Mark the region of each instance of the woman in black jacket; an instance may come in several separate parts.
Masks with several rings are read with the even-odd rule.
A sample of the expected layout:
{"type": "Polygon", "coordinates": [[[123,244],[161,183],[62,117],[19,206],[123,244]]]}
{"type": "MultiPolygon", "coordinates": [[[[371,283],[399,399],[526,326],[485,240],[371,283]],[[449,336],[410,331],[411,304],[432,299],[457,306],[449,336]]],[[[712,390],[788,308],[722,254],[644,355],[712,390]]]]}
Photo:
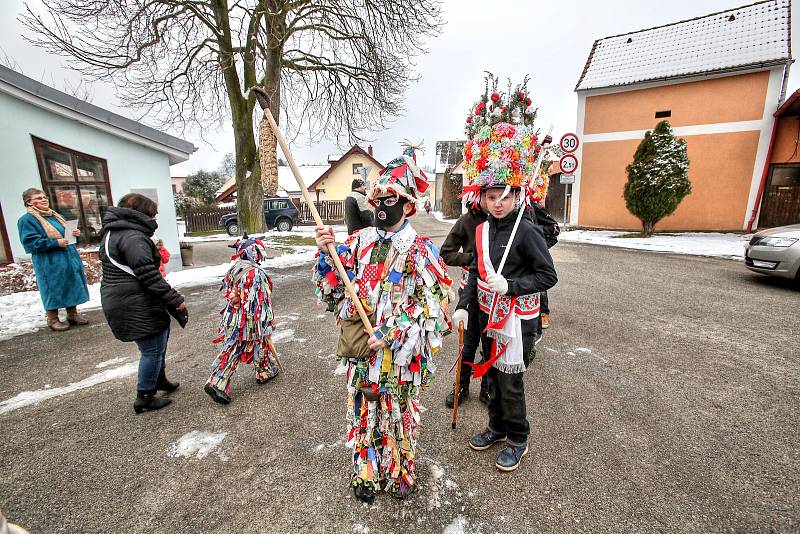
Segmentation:
{"type": "Polygon", "coordinates": [[[143,411],[160,409],[170,404],[171,400],[154,397],[157,390],[171,392],[178,388],[178,383],[169,382],[165,375],[165,356],[170,329],[170,316],[168,308],[185,314],[184,298],[168,284],[159,271],[160,256],[151,238],[158,225],[156,221],[157,204],[143,195],[132,193],[122,197],[117,207],[109,207],[104,215],[99,254],[102,264],[101,300],[104,313],[115,338],[125,342],[135,341],[141,353],[138,370],[137,393],[134,409],[137,414],[143,411]]]}

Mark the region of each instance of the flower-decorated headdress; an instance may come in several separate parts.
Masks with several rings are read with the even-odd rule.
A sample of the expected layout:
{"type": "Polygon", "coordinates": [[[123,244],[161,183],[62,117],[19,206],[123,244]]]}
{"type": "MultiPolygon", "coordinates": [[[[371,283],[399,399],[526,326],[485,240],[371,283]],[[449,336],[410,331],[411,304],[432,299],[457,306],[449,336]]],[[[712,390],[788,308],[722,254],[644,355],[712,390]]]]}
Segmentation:
{"type": "Polygon", "coordinates": [[[370,203],[374,205],[373,200],[382,195],[393,194],[411,201],[413,208],[409,216],[416,212],[415,201],[419,193],[424,193],[428,188],[427,176],[417,165],[415,151],[422,149],[420,144],[414,145],[405,140],[402,144],[404,148],[402,155],[389,162],[369,192],[368,199],[370,203]]]}
{"type": "Polygon", "coordinates": [[[537,112],[527,92],[528,76],[514,88],[509,84],[507,93],[497,92],[497,80],[491,73],[487,73],[484,94],[472,107],[466,121],[466,132],[469,138],[464,147],[464,165],[469,184],[464,187],[462,194],[468,204],[478,203],[481,190],[494,187],[521,188],[525,191],[526,204],[538,188],[540,194],[541,188],[534,187],[540,180],[533,180],[536,171],[537,157],[542,148],[534,122],[537,112]]]}

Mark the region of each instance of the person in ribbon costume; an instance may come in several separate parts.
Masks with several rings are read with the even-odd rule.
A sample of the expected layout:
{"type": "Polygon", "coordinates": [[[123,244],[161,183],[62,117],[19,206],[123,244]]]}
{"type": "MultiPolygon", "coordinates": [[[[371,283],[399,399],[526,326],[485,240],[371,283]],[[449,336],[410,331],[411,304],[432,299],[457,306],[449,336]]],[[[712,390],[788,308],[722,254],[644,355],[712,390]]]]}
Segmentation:
{"type": "Polygon", "coordinates": [[[486,362],[472,365],[474,379],[488,375],[489,388],[488,427],[471,438],[469,445],[473,450],[485,450],[497,443],[506,442],[495,462],[500,471],[514,471],[528,450],[529,424],[527,420],[523,374],[535,354],[536,317],[539,313],[539,293],[556,285],[557,276],[541,229],[525,216],[518,221],[518,212],[532,200],[531,179],[536,172],[537,156],[542,149],[533,126],[535,112],[523,84],[507,95],[498,94],[495,81],[491,95],[488,89],[468,117],[467,130],[470,137],[464,148],[464,163],[469,185],[465,187],[465,199],[483,204],[488,213],[487,221],[477,226],[475,237],[475,253],[467,281],[452,319],[454,324],[463,321],[468,328],[479,328],[486,362]],[[469,323],[469,310],[478,308],[477,325],[469,323]],[[507,257],[501,273],[497,271],[508,248],[507,257]],[[512,243],[511,238],[516,222],[518,227],[512,243]]]}
{"type": "Polygon", "coordinates": [[[230,381],[240,363],[254,363],[257,384],[264,384],[278,374],[279,365],[270,342],[274,327],[274,318],[271,301],[272,281],[264,267],[268,252],[260,238],[249,238],[246,234],[232,246],[237,250],[231,258],[233,262],[223,279],[221,289],[225,290],[226,305],[221,312],[221,319],[215,344],[221,344],[222,348],[212,365],[211,374],[203,390],[217,403],[226,404],[230,402],[230,381]]]}
{"type": "Polygon", "coordinates": [[[336,356],[346,372],[348,429],[346,442],[353,451],[352,488],[357,499],[371,503],[377,492],[384,491],[402,499],[416,488],[416,454],[420,419],[419,390],[430,381],[435,370],[434,357],[441,347],[443,336],[452,328],[447,316],[451,281],[437,248],[428,238],[417,234],[407,219],[415,213],[417,195],[427,190],[427,181],[416,163],[413,146],[406,145],[403,154],[389,163],[369,193],[369,202],[375,209],[374,226],[362,229],[349,236],[336,250],[375,329],[372,333],[366,331],[345,288],[325,251],[328,244],[335,241],[329,226],[317,228],[316,241],[321,250],[313,273],[316,296],[336,316],[340,331],[336,356]]]}

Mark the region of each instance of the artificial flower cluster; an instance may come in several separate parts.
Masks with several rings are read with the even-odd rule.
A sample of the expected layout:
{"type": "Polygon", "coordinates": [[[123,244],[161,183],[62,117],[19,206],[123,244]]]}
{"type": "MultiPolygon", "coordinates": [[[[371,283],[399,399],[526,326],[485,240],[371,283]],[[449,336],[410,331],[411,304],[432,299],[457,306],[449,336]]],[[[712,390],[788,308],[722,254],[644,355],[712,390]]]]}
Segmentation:
{"type": "Polygon", "coordinates": [[[466,120],[466,126],[465,130],[469,138],[474,137],[476,133],[486,126],[491,127],[499,123],[512,123],[530,127],[535,121],[537,109],[527,92],[528,76],[512,90],[510,82],[508,88],[508,93],[498,92],[497,87],[498,80],[490,73],[486,73],[484,94],[471,108],[466,120]]]}
{"type": "Polygon", "coordinates": [[[464,145],[464,164],[466,175],[471,185],[483,187],[505,186],[518,187],[524,186],[533,175],[536,164],[536,158],[541,148],[532,127],[499,122],[493,126],[483,126],[464,145]]]}

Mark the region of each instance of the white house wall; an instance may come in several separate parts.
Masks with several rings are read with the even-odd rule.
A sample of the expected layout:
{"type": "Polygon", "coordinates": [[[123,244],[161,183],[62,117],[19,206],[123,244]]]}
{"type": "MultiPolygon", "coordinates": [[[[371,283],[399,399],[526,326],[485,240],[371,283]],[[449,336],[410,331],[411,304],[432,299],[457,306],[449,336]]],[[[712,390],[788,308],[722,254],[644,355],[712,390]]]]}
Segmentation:
{"type": "Polygon", "coordinates": [[[43,188],[36,159],[32,136],[106,160],[108,168],[111,200],[114,204],[133,189],[156,189],[159,201],[158,228],[156,232],[172,255],[169,268],[181,266],[175,212],[170,179],[169,155],[83,124],[20,100],[5,93],[0,93],[0,144],[4,166],[0,196],[13,257],[17,259],[27,258],[19,239],[15,221],[25,212],[21,196],[23,191],[30,187],[43,188]]]}

